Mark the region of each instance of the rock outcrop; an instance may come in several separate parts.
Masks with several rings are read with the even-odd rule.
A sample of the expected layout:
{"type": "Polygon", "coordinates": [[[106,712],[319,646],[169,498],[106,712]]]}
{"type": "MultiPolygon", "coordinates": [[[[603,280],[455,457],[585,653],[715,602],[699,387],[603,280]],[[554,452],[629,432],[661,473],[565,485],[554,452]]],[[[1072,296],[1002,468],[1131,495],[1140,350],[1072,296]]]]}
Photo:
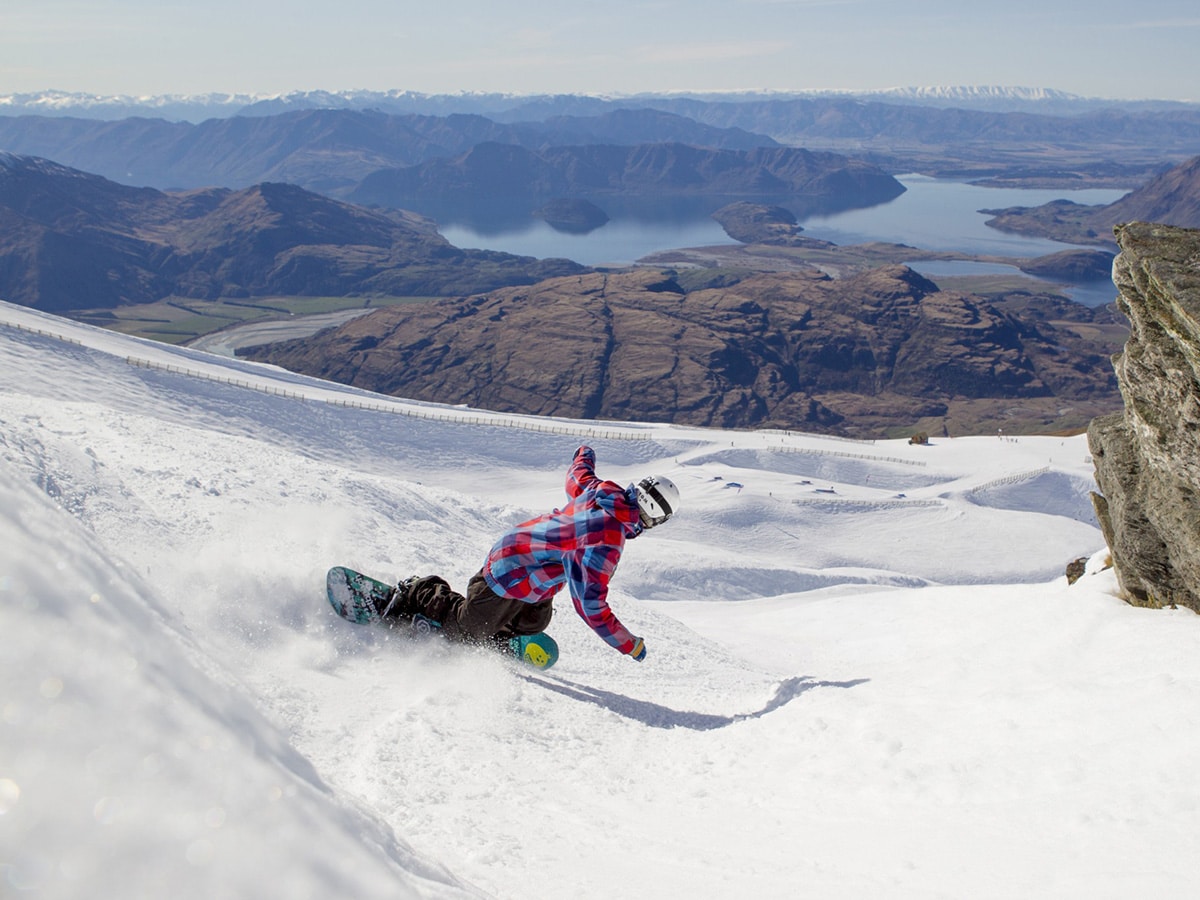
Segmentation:
{"type": "Polygon", "coordinates": [[[832,243],[802,236],[803,228],[798,224],[795,214],[783,207],[746,201],[736,201],[717,210],[712,216],[732,239],[746,244],[763,244],[779,246],[834,247],[832,243]]]}
{"type": "Polygon", "coordinates": [[[1096,250],[1068,250],[1028,260],[1020,264],[1019,268],[1026,273],[1047,279],[1062,279],[1070,281],[1099,281],[1110,277],[1114,255],[1106,251],[1096,250]]]}
{"type": "Polygon", "coordinates": [[[1101,494],[1093,494],[1094,505],[1121,584],[1131,604],[1155,607],[1186,606],[1200,613],[1200,231],[1134,222],[1114,229],[1121,252],[1114,263],[1114,281],[1119,291],[1118,306],[1129,318],[1133,329],[1123,352],[1113,359],[1125,411],[1095,419],[1087,431],[1101,494]]]}
{"type": "Polygon", "coordinates": [[[543,220],[556,230],[572,234],[587,234],[609,222],[609,215],[602,209],[589,201],[581,199],[555,198],[544,206],[533,211],[532,215],[543,220]]]}

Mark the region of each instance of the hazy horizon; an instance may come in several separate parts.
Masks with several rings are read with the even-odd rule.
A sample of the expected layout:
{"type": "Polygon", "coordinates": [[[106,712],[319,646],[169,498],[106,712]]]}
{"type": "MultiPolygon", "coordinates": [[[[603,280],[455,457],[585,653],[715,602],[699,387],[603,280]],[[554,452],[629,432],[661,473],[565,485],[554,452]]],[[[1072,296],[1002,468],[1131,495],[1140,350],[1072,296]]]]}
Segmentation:
{"type": "Polygon", "coordinates": [[[0,98],[18,98],[25,100],[60,97],[85,99],[98,103],[144,103],[172,101],[221,104],[239,102],[251,103],[314,95],[348,98],[368,96],[407,96],[421,98],[528,98],[566,96],[619,100],[643,97],[691,97],[704,99],[774,97],[825,97],[842,95],[855,97],[894,96],[900,101],[927,100],[932,103],[946,102],[949,98],[975,96],[981,103],[988,100],[1023,99],[1035,102],[1040,99],[1101,102],[1109,100],[1120,103],[1200,103],[1200,100],[1175,100],[1159,97],[1119,98],[1102,95],[1084,95],[1044,85],[947,84],[897,85],[874,88],[753,89],[633,91],[513,91],[491,90],[421,91],[405,88],[303,88],[273,91],[128,92],[108,93],[69,90],[53,87],[36,90],[0,92],[0,98]]]}
{"type": "Polygon", "coordinates": [[[681,91],[699,92],[836,90],[871,91],[913,86],[1031,86],[1102,99],[1200,100],[1200,85],[1179,70],[1200,37],[1200,15],[1184,0],[1150,0],[1134,6],[1110,0],[1049,4],[1018,0],[1001,7],[963,7],[955,0],[935,0],[899,6],[878,0],[659,0],[646,5],[617,0],[602,7],[575,2],[559,3],[550,17],[527,0],[503,6],[476,1],[401,8],[383,0],[348,0],[335,6],[304,0],[247,4],[216,0],[202,6],[157,6],[141,0],[112,0],[101,7],[78,0],[14,0],[0,16],[0,94],[50,91],[139,96],[218,93],[268,95],[309,90],[408,90],[428,94],[469,92],[615,94],[681,91]]]}

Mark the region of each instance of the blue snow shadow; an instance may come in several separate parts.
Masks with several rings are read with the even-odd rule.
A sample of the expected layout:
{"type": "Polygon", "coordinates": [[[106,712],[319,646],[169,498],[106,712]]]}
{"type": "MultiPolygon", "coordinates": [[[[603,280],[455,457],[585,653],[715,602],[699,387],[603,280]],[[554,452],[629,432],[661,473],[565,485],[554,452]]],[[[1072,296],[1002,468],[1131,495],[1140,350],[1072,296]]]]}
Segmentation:
{"type": "Polygon", "coordinates": [[[597,705],[626,718],[640,722],[650,727],[666,729],[683,728],[698,731],[716,730],[743,721],[759,718],[778,709],[810,690],[821,687],[852,688],[869,681],[865,678],[842,682],[817,681],[805,676],[786,679],[778,684],[774,694],[763,707],[755,712],[721,715],[674,709],[649,701],[641,700],[593,687],[578,684],[549,675],[537,675],[522,673],[526,680],[573,699],[597,705]]]}

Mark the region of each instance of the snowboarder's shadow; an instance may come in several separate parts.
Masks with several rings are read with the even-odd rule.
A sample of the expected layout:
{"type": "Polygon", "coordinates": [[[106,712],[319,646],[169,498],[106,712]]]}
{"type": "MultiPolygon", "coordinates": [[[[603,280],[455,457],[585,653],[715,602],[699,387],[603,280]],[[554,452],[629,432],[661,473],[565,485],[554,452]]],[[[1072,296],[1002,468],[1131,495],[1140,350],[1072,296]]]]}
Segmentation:
{"type": "Polygon", "coordinates": [[[640,722],[650,727],[666,729],[683,728],[698,731],[706,731],[726,727],[737,722],[759,718],[783,706],[811,689],[821,687],[851,688],[866,682],[870,679],[856,679],[844,682],[818,681],[805,676],[789,678],[779,683],[774,694],[762,708],[754,712],[723,715],[673,709],[651,701],[641,700],[590,686],[577,684],[555,676],[524,674],[527,680],[568,697],[600,706],[626,718],[640,722]]]}

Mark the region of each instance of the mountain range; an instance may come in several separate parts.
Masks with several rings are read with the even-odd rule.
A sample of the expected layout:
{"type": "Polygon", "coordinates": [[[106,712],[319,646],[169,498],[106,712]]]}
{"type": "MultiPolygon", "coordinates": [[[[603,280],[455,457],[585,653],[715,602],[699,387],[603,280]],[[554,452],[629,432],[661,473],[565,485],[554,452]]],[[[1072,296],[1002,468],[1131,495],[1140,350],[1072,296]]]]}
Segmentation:
{"type": "Polygon", "coordinates": [[[748,151],[781,145],[842,153],[892,173],[915,172],[945,177],[1018,179],[1027,183],[1134,185],[1193,155],[1200,144],[1200,105],[1176,105],[1165,108],[1087,108],[1067,114],[1035,106],[1033,111],[999,111],[845,96],[750,95],[607,98],[570,95],[514,98],[499,94],[438,99],[435,113],[381,109],[359,110],[324,94],[245,114],[190,123],[143,115],[114,120],[38,115],[0,115],[0,149],[50,159],[124,183],[170,189],[213,186],[243,187],[266,180],[287,181],[342,198],[373,172],[453,159],[486,142],[515,145],[537,154],[548,149],[674,143],[709,149],[748,151]],[[324,108],[303,108],[319,101],[324,108]]]}
{"type": "Polygon", "coordinates": [[[652,110],[615,110],[594,118],[560,117],[544,123],[503,124],[477,115],[386,115],[379,112],[324,109],[300,111],[274,116],[213,119],[194,125],[150,118],[128,118],[112,122],[62,118],[0,116],[0,147],[10,152],[41,157],[128,184],[180,189],[215,186],[239,188],[269,180],[286,181],[336,196],[351,191],[366,175],[379,170],[418,165],[437,158],[455,158],[482,143],[498,143],[537,151],[556,145],[584,145],[598,142],[626,146],[667,140],[711,148],[739,150],[778,145],[773,139],[736,129],[707,126],[680,116],[652,110]]]}
{"type": "Polygon", "coordinates": [[[432,200],[510,197],[531,212],[556,196],[613,192],[649,197],[705,193],[730,199],[790,197],[789,210],[808,202],[865,205],[893,197],[902,189],[881,163],[779,144],[796,133],[829,143],[930,148],[955,140],[961,154],[1005,154],[1012,145],[1082,146],[1116,170],[1153,166],[1200,135],[1200,110],[1114,111],[1055,116],[883,104],[845,97],[727,100],[677,96],[656,101],[666,108],[627,109],[602,98],[526,98],[524,121],[506,122],[476,114],[429,115],[329,109],[208,120],[197,125],[141,117],[111,121],[33,116],[0,117],[0,145],[66,154],[109,180],[32,156],[9,153],[0,158],[0,296],[46,310],[95,309],[167,297],[360,294],[435,295],[459,299],[361,320],[298,348],[280,348],[275,361],[342,380],[370,377],[371,390],[398,391],[437,399],[560,415],[641,418],[727,426],[792,425],[863,434],[904,421],[968,430],[1013,414],[1039,428],[1077,426],[1116,401],[1106,356],[1117,348],[1100,313],[1043,298],[1007,308],[944,291],[905,269],[840,281],[808,274],[721,277],[720,284],[686,287],[670,273],[651,272],[647,285],[606,280],[601,302],[593,296],[596,274],[565,260],[546,261],[453,248],[426,217],[397,209],[432,200]],[[553,358],[576,361],[592,375],[569,388],[544,371],[525,372],[511,354],[553,321],[567,321],[590,307],[595,322],[624,323],[596,345],[563,339],[553,358]],[[671,335],[677,367],[644,384],[628,373],[657,371],[644,359],[613,365],[641,332],[671,335]],[[442,350],[436,374],[407,364],[430,340],[442,350]],[[666,308],[686,296],[689,319],[666,308]],[[170,191],[130,186],[129,181],[184,188],[170,191]]]}
{"type": "Polygon", "coordinates": [[[605,95],[517,94],[478,92],[432,94],[403,90],[294,91],[270,94],[218,93],[150,95],[106,95],[51,90],[0,95],[0,115],[39,115],[110,119],[147,116],[198,122],[210,118],[273,114],[304,109],[370,109],[403,114],[447,115],[453,113],[481,114],[504,119],[511,116],[528,117],[529,109],[567,108],[581,103],[643,106],[682,99],[721,102],[776,102],[800,99],[854,99],[880,102],[1010,112],[1018,111],[1068,114],[1097,109],[1159,110],[1188,108],[1191,104],[1158,100],[1122,100],[1082,96],[1044,87],[981,85],[905,86],[872,91],[820,91],[672,92],[659,94],[605,95]]]}

